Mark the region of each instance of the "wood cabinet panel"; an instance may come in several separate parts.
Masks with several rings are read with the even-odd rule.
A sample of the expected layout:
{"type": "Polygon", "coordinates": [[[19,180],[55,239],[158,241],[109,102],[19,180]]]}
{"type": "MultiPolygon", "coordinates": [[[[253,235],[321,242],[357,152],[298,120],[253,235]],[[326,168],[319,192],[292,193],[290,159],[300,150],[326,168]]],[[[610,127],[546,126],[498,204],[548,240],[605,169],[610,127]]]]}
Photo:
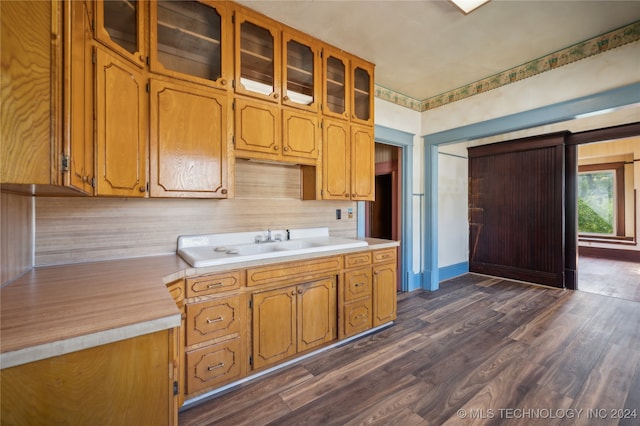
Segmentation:
{"type": "Polygon", "coordinates": [[[66,17],[64,34],[65,38],[64,70],[65,74],[63,90],[64,94],[64,120],[63,152],[68,155],[68,173],[63,174],[64,184],[88,194],[93,194],[93,187],[92,183],[95,176],[94,147],[94,78],[92,60],[93,51],[92,20],[92,13],[91,4],[86,2],[68,2],[64,4],[66,17]]]}
{"type": "Polygon", "coordinates": [[[318,123],[318,118],[316,114],[309,114],[291,110],[283,109],[282,114],[283,137],[282,142],[282,156],[298,163],[316,164],[319,155],[320,137],[320,129],[318,123]]]}
{"type": "Polygon", "coordinates": [[[253,368],[257,369],[294,355],[297,351],[297,329],[296,325],[297,317],[297,293],[295,287],[288,287],[252,294],[253,320],[253,368]]]}
{"type": "Polygon", "coordinates": [[[241,342],[239,338],[235,338],[186,353],[186,369],[187,373],[186,382],[186,393],[191,394],[206,389],[211,389],[215,387],[241,378],[242,374],[242,359],[241,342]]]}
{"type": "Polygon", "coordinates": [[[253,306],[253,368],[258,369],[288,358],[300,352],[320,346],[335,339],[337,335],[336,325],[337,293],[336,277],[328,277],[317,281],[261,292],[256,292],[252,294],[253,306]]]}
{"type": "Polygon", "coordinates": [[[351,268],[359,266],[367,265],[371,264],[372,259],[372,255],[370,251],[362,252],[352,254],[348,254],[344,255],[344,265],[345,269],[347,268],[351,268]]]}
{"type": "Polygon", "coordinates": [[[227,114],[228,108],[226,95],[218,92],[152,79],[150,83],[150,195],[169,197],[187,196],[197,198],[226,198],[228,192],[227,171],[227,145],[228,141],[227,114]]]}
{"type": "Polygon", "coordinates": [[[367,330],[372,327],[372,302],[370,297],[366,299],[362,299],[352,303],[346,304],[344,307],[344,337],[348,337],[367,330]]]}
{"type": "Polygon", "coordinates": [[[397,248],[392,248],[388,249],[378,250],[373,251],[373,263],[375,264],[395,261],[397,254],[397,248]]]}
{"type": "Polygon", "coordinates": [[[236,289],[239,289],[241,285],[244,285],[244,271],[232,271],[222,273],[198,276],[186,279],[186,297],[203,296],[236,289]]]}
{"type": "Polygon", "coordinates": [[[395,256],[392,263],[376,266],[373,269],[373,289],[372,293],[373,297],[373,327],[377,326],[393,320],[396,318],[397,295],[396,282],[397,273],[395,260],[395,256]]]}
{"type": "Polygon", "coordinates": [[[186,305],[187,324],[186,325],[186,345],[188,346],[214,339],[223,336],[241,332],[242,312],[240,304],[240,298],[237,294],[236,296],[227,297],[195,303],[190,303],[186,305]]]}
{"type": "Polygon", "coordinates": [[[236,156],[254,158],[276,159],[280,156],[281,142],[281,120],[279,107],[268,103],[255,100],[250,100],[242,98],[236,98],[235,103],[235,148],[236,156]]]}
{"type": "Polygon", "coordinates": [[[58,185],[60,181],[59,161],[61,150],[59,146],[60,106],[59,86],[61,37],[60,30],[60,2],[15,2],[1,1],[0,6],[0,51],[2,67],[0,78],[2,100],[0,104],[1,136],[0,183],[58,185]]]}
{"type": "Polygon", "coordinates": [[[360,201],[365,200],[374,200],[375,184],[375,148],[373,132],[371,127],[351,125],[351,199],[360,201]]]}
{"type": "Polygon", "coordinates": [[[337,274],[342,267],[342,256],[334,256],[325,258],[303,261],[288,262],[286,268],[282,268],[282,264],[278,264],[261,267],[247,269],[247,286],[253,286],[277,283],[287,284],[292,283],[308,281],[331,274],[337,274]]]}
{"type": "Polygon", "coordinates": [[[371,297],[372,291],[372,272],[370,267],[345,272],[344,277],[344,301],[347,302],[361,298],[367,298],[371,297]]]}
{"type": "Polygon", "coordinates": [[[98,195],[107,195],[137,197],[145,197],[147,182],[146,178],[147,148],[146,128],[147,118],[147,104],[146,85],[140,71],[128,63],[101,49],[96,49],[96,88],[97,112],[96,116],[97,134],[97,164],[96,191],[98,195]]]}
{"type": "Polygon", "coordinates": [[[298,300],[298,314],[297,319],[298,335],[297,339],[298,351],[302,351],[317,347],[333,340],[337,337],[337,329],[336,325],[337,317],[337,307],[336,302],[337,292],[337,285],[335,276],[323,280],[301,285],[297,287],[298,300]]]}
{"type": "Polygon", "coordinates": [[[47,424],[69,424],[70,420],[75,424],[175,424],[176,416],[173,391],[175,353],[173,348],[174,330],[166,330],[62,355],[1,370],[1,411],[2,423],[26,425],[47,424]]]}
{"type": "Polygon", "coordinates": [[[344,200],[350,198],[351,190],[351,183],[350,172],[351,164],[350,133],[349,124],[338,120],[323,119],[323,138],[322,147],[323,151],[322,160],[322,199],[335,199],[344,200]]]}

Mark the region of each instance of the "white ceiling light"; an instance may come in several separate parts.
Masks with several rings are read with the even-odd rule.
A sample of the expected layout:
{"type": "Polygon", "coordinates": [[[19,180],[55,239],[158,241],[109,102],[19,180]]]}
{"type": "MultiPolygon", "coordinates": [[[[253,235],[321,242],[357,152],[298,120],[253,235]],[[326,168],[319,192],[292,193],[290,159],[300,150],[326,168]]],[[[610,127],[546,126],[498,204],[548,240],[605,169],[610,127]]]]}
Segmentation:
{"type": "Polygon", "coordinates": [[[453,3],[461,10],[466,14],[468,14],[479,7],[491,0],[449,0],[453,3]]]}

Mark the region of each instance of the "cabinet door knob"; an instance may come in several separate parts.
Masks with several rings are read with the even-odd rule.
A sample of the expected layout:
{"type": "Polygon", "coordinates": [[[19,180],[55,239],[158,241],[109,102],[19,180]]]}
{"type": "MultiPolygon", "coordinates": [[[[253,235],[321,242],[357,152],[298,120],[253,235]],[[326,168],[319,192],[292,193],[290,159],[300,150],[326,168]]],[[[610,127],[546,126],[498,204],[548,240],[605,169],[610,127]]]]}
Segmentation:
{"type": "Polygon", "coordinates": [[[274,93],[273,95],[274,99],[278,99],[279,98],[279,94],[278,93],[274,93]]]}
{"type": "Polygon", "coordinates": [[[284,96],[283,99],[285,101],[289,101],[289,97],[288,96],[284,96]]]}
{"type": "Polygon", "coordinates": [[[139,188],[139,192],[142,193],[146,192],[146,190],[145,186],[140,186],[139,188]]]}
{"type": "Polygon", "coordinates": [[[285,151],[289,151],[289,147],[284,147],[283,150],[285,151]]]}
{"type": "Polygon", "coordinates": [[[274,150],[278,151],[277,150],[280,148],[278,146],[274,146],[274,150]]]}
{"type": "Polygon", "coordinates": [[[303,292],[303,290],[302,289],[298,289],[297,293],[300,294],[304,293],[303,292]]]}
{"type": "Polygon", "coordinates": [[[227,85],[227,81],[226,79],[222,79],[220,83],[221,83],[221,85],[225,86],[227,85]]]}
{"type": "Polygon", "coordinates": [[[345,194],[345,198],[349,198],[349,194],[345,194]]]}
{"type": "Polygon", "coordinates": [[[227,192],[227,189],[222,189],[221,192],[223,194],[227,194],[228,190],[227,192]]]}

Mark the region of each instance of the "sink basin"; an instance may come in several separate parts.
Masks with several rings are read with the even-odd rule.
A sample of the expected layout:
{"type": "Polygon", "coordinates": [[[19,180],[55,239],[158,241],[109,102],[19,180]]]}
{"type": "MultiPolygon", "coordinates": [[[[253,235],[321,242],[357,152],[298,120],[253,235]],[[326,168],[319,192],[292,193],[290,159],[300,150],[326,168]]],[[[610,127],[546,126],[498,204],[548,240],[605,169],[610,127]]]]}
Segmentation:
{"type": "MultiPolygon", "coordinates": [[[[327,235],[318,236],[313,234],[306,238],[300,238],[278,242],[260,243],[248,243],[238,244],[238,235],[245,236],[240,234],[235,234],[235,239],[227,240],[231,244],[226,244],[224,239],[219,238],[219,234],[212,234],[208,236],[188,236],[179,241],[177,253],[193,267],[202,267],[280,257],[361,247],[368,245],[366,241],[345,238],[331,237],[327,235]]],[[[256,235],[252,233],[251,238],[256,235]]]]}

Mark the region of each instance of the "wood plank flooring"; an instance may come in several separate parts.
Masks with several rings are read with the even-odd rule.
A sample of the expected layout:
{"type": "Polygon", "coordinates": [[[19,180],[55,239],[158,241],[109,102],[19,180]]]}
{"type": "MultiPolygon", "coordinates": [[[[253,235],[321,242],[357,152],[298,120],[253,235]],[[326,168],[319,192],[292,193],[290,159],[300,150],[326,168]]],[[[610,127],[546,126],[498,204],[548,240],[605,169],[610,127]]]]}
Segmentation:
{"type": "Polygon", "coordinates": [[[434,292],[417,291],[399,296],[397,321],[394,326],[286,367],[179,413],[179,425],[466,425],[470,424],[547,425],[640,425],[640,303],[586,292],[553,289],[471,274],[441,283],[441,290],[434,292]]]}
{"type": "Polygon", "coordinates": [[[578,262],[578,290],[583,291],[631,300],[640,302],[640,264],[630,261],[584,256],[580,256],[578,262]]]}

